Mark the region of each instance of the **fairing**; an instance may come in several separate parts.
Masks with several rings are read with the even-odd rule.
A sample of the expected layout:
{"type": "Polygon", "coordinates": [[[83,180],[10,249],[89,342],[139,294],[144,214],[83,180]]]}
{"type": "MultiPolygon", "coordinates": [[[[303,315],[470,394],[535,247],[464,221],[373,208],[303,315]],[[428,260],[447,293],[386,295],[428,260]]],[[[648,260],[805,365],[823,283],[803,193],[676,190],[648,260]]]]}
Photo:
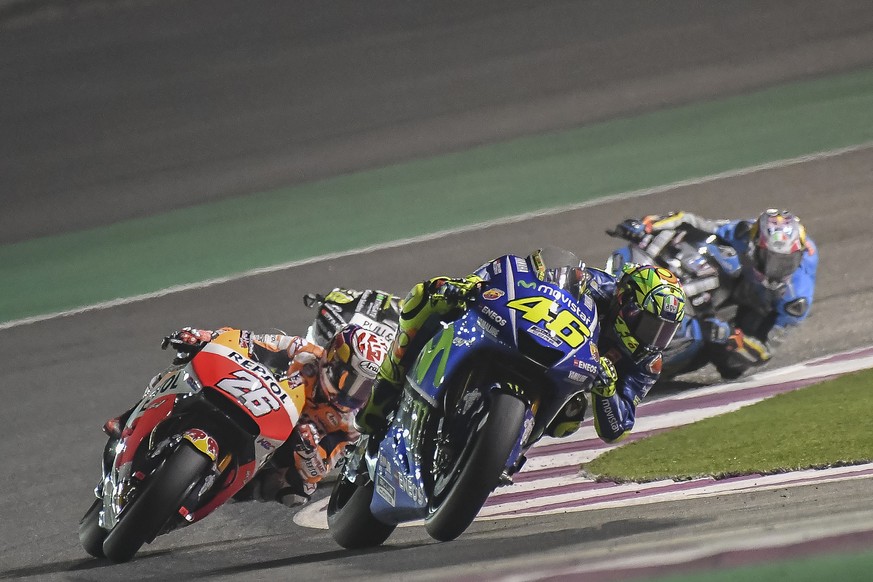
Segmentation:
{"type": "Polygon", "coordinates": [[[427,511],[429,494],[428,471],[426,434],[429,426],[437,426],[444,420],[446,391],[481,370],[496,369],[494,381],[485,381],[464,395],[465,400],[456,405],[475,422],[475,414],[490,390],[513,391],[528,404],[527,421],[519,429],[519,444],[506,465],[509,472],[524,450],[538,438],[566,401],[591,385],[599,369],[599,356],[595,345],[599,330],[596,306],[589,298],[579,303],[570,295],[553,284],[539,280],[523,257],[505,256],[487,266],[488,283],[477,301],[458,319],[444,324],[420,352],[407,377],[406,390],[387,436],[380,444],[373,477],[376,493],[371,504],[372,515],[386,523],[397,523],[424,516],[427,511]]]}
{"type": "Polygon", "coordinates": [[[186,509],[185,520],[189,523],[199,520],[220,505],[245,485],[278,447],[288,439],[299,417],[305,398],[302,387],[290,390],[286,380],[279,381],[264,367],[249,359],[239,330],[229,330],[205,346],[187,365],[170,369],[149,386],[129,417],[114,450],[114,458],[98,491],[102,492],[104,509],[101,525],[109,529],[117,522],[130,494],[160,465],[160,461],[184,439],[213,462],[215,474],[205,482],[202,491],[204,504],[186,509]],[[209,399],[226,399],[229,408],[238,409],[237,420],[246,416],[251,419],[244,428],[211,403],[209,399]]]}

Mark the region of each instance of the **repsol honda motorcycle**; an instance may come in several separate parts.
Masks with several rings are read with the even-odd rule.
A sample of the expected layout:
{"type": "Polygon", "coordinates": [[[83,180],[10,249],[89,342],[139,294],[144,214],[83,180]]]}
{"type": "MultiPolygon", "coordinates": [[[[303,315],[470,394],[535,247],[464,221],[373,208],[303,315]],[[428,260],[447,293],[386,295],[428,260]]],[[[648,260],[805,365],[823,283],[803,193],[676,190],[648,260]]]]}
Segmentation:
{"type": "Polygon", "coordinates": [[[144,543],[151,542],[157,536],[201,520],[243,488],[288,438],[298,420],[305,398],[302,387],[290,389],[287,380],[277,380],[268,369],[246,357],[248,337],[239,330],[225,330],[202,348],[187,364],[173,367],[155,377],[128,416],[119,439],[111,436],[103,454],[103,476],[95,490],[96,498],[80,522],[79,536],[84,549],[93,556],[120,562],[130,560],[144,543]]]}

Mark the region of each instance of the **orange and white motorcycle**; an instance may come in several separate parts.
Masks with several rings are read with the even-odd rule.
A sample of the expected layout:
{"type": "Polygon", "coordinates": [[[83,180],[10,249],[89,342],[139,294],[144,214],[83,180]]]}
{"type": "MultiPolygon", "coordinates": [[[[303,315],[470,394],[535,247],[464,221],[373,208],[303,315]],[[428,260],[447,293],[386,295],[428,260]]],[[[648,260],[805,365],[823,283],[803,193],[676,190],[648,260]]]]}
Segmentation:
{"type": "Polygon", "coordinates": [[[154,379],[127,418],[119,437],[110,437],[104,452],[102,479],[95,489],[96,499],[80,521],[79,536],[84,549],[93,556],[121,562],[131,559],[144,543],[150,543],[157,536],[202,519],[242,489],[292,433],[305,402],[303,387],[290,388],[286,379],[279,380],[264,366],[248,358],[248,337],[243,331],[223,330],[186,364],[172,367],[154,379]]]}

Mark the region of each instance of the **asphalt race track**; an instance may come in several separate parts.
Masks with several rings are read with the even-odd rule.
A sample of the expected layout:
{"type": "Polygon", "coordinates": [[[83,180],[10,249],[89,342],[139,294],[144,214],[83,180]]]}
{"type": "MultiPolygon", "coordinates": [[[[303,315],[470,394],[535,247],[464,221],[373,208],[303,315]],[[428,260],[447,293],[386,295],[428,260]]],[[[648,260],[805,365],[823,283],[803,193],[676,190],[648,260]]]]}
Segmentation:
{"type": "MultiPolygon", "coordinates": [[[[426,8],[402,2],[362,3],[273,2],[173,1],[55,3],[35,1],[31,8],[0,11],[0,194],[0,244],[68,231],[468,146],[691,102],[873,65],[873,9],[868,0],[792,1],[550,2],[495,1],[435,3],[426,8]]],[[[79,546],[75,528],[98,476],[102,421],[128,407],[147,381],[169,358],[157,348],[162,335],[184,324],[304,331],[311,315],[298,300],[306,292],[344,285],[402,290],[432,274],[464,274],[495,254],[527,251],[543,243],[570,245],[600,263],[615,245],[601,231],[624,217],[685,207],[710,216],[747,216],[766,206],[788,206],[802,217],[822,253],[816,301],[811,319],[782,347],[779,366],[873,343],[873,270],[869,263],[873,149],[863,150],[673,190],[665,193],[446,237],[438,241],[338,259],[124,306],[0,331],[4,404],[0,409],[0,579],[66,580],[259,579],[407,579],[479,579],[508,566],[545,575],[568,559],[599,561],[622,551],[649,554],[745,535],[749,530],[804,530],[812,541],[827,523],[869,519],[873,500],[870,479],[526,519],[476,522],[457,543],[436,544],[419,527],[400,528],[382,549],[357,553],[340,550],[325,531],[296,527],[287,509],[271,504],[230,504],[191,529],[160,538],[131,563],[113,567],[88,558],[79,546]]],[[[871,535],[813,545],[826,552],[870,546],[871,535]]],[[[734,562],[717,556],[696,566],[714,568],[734,562]]]]}

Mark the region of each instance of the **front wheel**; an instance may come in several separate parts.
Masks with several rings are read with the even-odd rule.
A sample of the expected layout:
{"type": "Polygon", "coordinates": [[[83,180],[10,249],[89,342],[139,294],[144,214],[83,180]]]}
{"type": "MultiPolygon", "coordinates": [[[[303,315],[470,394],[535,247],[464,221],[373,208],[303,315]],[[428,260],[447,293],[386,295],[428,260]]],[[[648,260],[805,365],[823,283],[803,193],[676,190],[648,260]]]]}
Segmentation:
{"type": "Polygon", "coordinates": [[[103,543],[109,532],[99,525],[99,513],[103,506],[103,499],[96,499],[80,521],[79,526],[79,538],[82,546],[88,554],[96,558],[105,558],[103,550],[103,543]]]}
{"type": "MultiPolygon", "coordinates": [[[[362,485],[349,480],[342,474],[333,488],[327,509],[328,524],[331,535],[340,546],[349,549],[373,547],[381,545],[391,534],[397,526],[382,523],[373,516],[370,510],[370,505],[374,492],[374,486],[372,480],[362,485]]],[[[360,474],[358,480],[365,479],[360,474]]]]}
{"type": "Polygon", "coordinates": [[[439,504],[433,507],[425,522],[426,530],[432,538],[442,541],[452,541],[467,529],[497,484],[509,457],[517,442],[524,419],[526,407],[524,402],[512,395],[495,391],[491,396],[490,408],[484,425],[478,434],[471,434],[469,438],[475,438],[476,442],[457,478],[439,504]]]}
{"type": "Polygon", "coordinates": [[[133,500],[131,506],[126,508],[119,521],[109,534],[103,544],[103,551],[106,557],[114,562],[125,562],[131,559],[143,544],[154,539],[162,528],[179,509],[185,498],[204,473],[210,468],[211,462],[207,457],[182,441],[178,447],[163,464],[151,475],[142,493],[133,500]]]}

